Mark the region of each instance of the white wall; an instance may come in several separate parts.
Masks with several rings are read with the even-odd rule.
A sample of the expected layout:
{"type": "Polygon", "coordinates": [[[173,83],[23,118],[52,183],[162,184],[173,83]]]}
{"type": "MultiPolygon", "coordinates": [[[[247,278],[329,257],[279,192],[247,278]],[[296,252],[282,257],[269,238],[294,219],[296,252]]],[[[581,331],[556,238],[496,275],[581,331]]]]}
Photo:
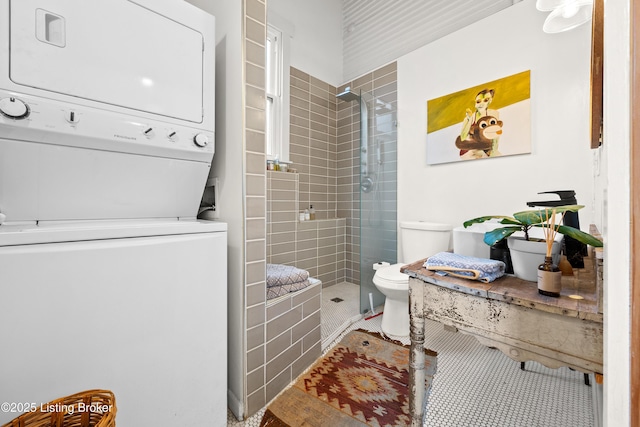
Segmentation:
{"type": "Polygon", "coordinates": [[[268,22],[285,20],[293,31],[293,37],[291,41],[291,60],[290,65],[334,86],[339,86],[343,82],[342,71],[342,0],[303,1],[297,0],[268,0],[267,5],[267,16],[268,22]]]}
{"type": "Polygon", "coordinates": [[[605,246],[605,275],[604,364],[604,411],[605,427],[630,426],[630,406],[638,403],[630,401],[630,257],[630,185],[629,155],[630,151],[630,57],[629,0],[611,0],[605,2],[605,60],[603,161],[606,168],[606,174],[597,180],[605,191],[599,197],[605,207],[603,231],[605,246]]]}
{"type": "Polygon", "coordinates": [[[244,255],[243,160],[242,85],[242,2],[231,1],[215,2],[204,0],[186,0],[190,3],[203,9],[216,17],[216,124],[215,153],[212,165],[211,176],[216,176],[220,178],[219,199],[220,220],[228,223],[228,387],[230,392],[229,405],[236,414],[242,414],[244,383],[244,255]]]}
{"type": "MultiPolygon", "coordinates": [[[[398,220],[427,220],[449,223],[458,227],[464,220],[484,215],[508,215],[527,208],[526,202],[556,197],[536,194],[542,191],[572,189],[576,191],[578,203],[588,205],[593,203],[593,155],[589,147],[589,101],[590,27],[586,25],[567,33],[552,35],[543,33],[541,28],[546,15],[535,10],[535,0],[526,0],[406,55],[398,60],[398,220]],[[434,98],[517,73],[531,69],[531,154],[428,166],[426,156],[426,101],[434,98]]],[[[588,230],[593,214],[588,206],[580,212],[581,228],[588,230]]]]}

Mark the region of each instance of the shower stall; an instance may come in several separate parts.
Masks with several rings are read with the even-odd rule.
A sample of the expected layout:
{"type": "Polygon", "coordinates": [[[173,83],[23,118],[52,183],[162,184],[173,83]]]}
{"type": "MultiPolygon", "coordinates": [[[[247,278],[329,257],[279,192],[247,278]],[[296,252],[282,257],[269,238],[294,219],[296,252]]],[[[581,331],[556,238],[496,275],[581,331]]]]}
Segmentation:
{"type": "Polygon", "coordinates": [[[353,128],[359,128],[359,132],[354,132],[354,137],[357,141],[358,163],[354,162],[353,173],[353,200],[359,208],[353,212],[351,236],[359,241],[351,243],[353,253],[357,249],[358,253],[352,255],[359,258],[360,309],[361,313],[371,310],[384,302],[384,295],[378,291],[373,282],[374,271],[373,266],[379,262],[397,263],[397,170],[396,91],[389,91],[388,87],[376,88],[374,84],[372,92],[361,89],[353,90],[349,87],[337,95],[339,99],[353,104],[353,128]]]}

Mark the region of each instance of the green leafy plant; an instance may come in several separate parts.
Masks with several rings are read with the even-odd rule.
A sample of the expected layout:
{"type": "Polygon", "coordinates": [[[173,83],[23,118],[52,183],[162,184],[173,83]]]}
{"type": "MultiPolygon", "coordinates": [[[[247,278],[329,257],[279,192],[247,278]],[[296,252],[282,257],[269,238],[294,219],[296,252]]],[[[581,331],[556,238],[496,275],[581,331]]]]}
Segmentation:
{"type": "Polygon", "coordinates": [[[591,235],[575,228],[569,226],[557,224],[550,224],[549,219],[556,213],[575,212],[584,207],[583,205],[567,205],[537,210],[530,210],[514,213],[513,217],[492,215],[493,216],[484,216],[465,221],[463,224],[465,228],[477,223],[481,223],[493,219],[500,219],[500,223],[506,225],[487,232],[486,232],[483,239],[486,244],[492,246],[518,231],[524,232],[525,240],[530,240],[528,231],[533,227],[552,228],[556,232],[572,238],[582,243],[596,247],[602,247],[603,243],[598,239],[591,235]]]}

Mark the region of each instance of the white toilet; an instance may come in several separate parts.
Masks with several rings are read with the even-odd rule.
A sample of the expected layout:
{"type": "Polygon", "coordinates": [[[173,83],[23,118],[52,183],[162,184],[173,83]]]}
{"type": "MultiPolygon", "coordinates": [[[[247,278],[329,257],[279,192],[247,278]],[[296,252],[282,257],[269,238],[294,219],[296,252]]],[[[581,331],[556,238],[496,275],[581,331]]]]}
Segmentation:
{"type": "Polygon", "coordinates": [[[373,278],[373,282],[379,291],[385,295],[386,299],[383,311],[381,328],[385,334],[397,336],[409,336],[409,317],[408,286],[409,276],[400,272],[400,268],[405,265],[449,249],[452,226],[448,224],[424,222],[420,221],[400,222],[400,228],[403,258],[405,262],[401,262],[390,266],[378,269],[373,278]]]}

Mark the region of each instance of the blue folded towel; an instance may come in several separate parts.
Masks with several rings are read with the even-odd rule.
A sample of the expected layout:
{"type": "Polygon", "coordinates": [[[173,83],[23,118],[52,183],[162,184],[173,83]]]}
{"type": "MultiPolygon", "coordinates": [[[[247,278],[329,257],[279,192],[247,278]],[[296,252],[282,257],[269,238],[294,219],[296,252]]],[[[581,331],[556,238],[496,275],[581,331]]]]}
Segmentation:
{"type": "Polygon", "coordinates": [[[423,266],[429,270],[437,271],[441,274],[446,274],[458,277],[481,281],[487,283],[491,282],[505,274],[505,264],[501,261],[467,256],[446,252],[441,252],[428,258],[423,266]]]}

